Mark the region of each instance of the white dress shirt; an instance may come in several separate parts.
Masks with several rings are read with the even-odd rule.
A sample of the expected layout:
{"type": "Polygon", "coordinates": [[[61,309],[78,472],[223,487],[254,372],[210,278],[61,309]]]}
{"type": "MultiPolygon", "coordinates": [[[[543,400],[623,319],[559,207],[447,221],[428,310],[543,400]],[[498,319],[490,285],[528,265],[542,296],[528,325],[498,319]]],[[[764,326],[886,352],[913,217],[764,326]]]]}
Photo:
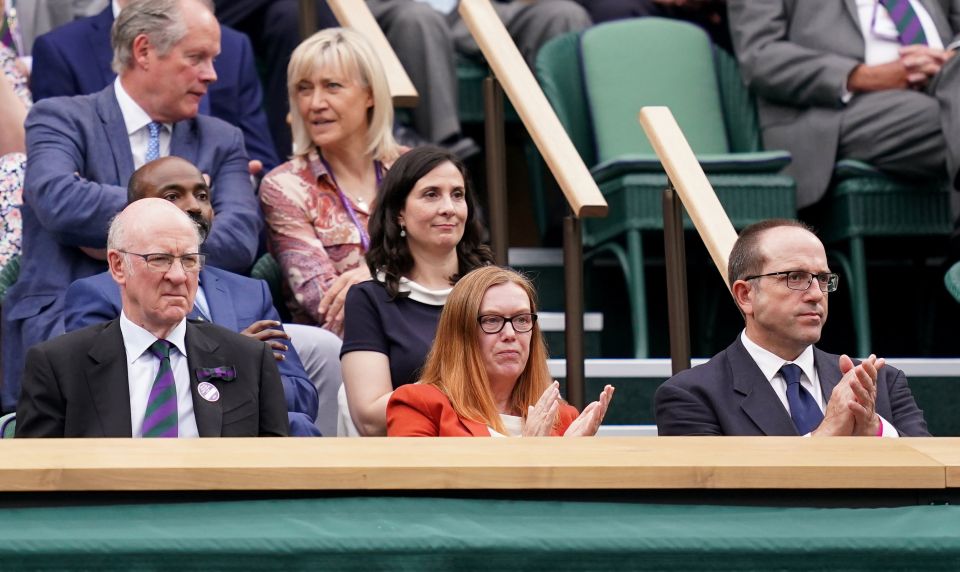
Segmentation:
{"type": "MultiPolygon", "coordinates": [[[[808,346],[793,362],[783,359],[755,343],[749,338],[744,330],[741,335],[741,340],[748,353],[771,385],[788,414],[790,410],[787,395],[787,383],[780,371],[783,365],[790,363],[797,365],[801,370],[800,385],[809,392],[823,413],[828,396],[825,401],[814,362],[813,345],[808,346]]],[[[898,433],[894,427],[878,414],[883,428],[882,437],[899,437],[898,433]]]]}
{"type": "MultiPolygon", "coordinates": [[[[142,437],[142,427],[149,395],[160,366],[160,360],[149,351],[149,347],[157,340],[156,336],[130,321],[121,310],[120,323],[126,354],[130,400],[132,436],[136,438],[142,437]]],[[[186,354],[185,340],[186,320],[182,320],[166,338],[174,346],[170,353],[171,366],[174,376],[177,398],[179,437],[199,437],[193,407],[193,401],[190,384],[190,376],[186,354]]]]}
{"type": "MultiPolygon", "coordinates": [[[[134,163],[134,169],[138,169],[146,163],[146,157],[149,135],[148,124],[152,121],[148,114],[137,104],[123,88],[119,76],[114,81],[115,93],[124,121],[129,139],[134,163]]],[[[163,123],[159,134],[160,146],[159,157],[167,157],[170,153],[172,124],[163,123]]]]}
{"type": "MultiPolygon", "coordinates": [[[[876,0],[857,0],[858,13],[861,31],[865,42],[865,58],[864,63],[868,65],[877,65],[891,62],[899,58],[899,51],[901,45],[898,39],[898,31],[886,8],[876,0]]],[[[939,32],[925,7],[917,0],[909,0],[918,17],[929,47],[943,50],[943,45],[939,32]]]]}

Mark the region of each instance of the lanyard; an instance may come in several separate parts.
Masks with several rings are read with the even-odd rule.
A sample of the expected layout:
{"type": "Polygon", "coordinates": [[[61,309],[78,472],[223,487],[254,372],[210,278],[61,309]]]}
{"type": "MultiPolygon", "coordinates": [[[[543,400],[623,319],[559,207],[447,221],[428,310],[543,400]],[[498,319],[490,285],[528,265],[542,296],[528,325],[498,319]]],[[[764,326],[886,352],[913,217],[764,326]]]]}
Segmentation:
{"type": "MultiPolygon", "coordinates": [[[[360,234],[362,247],[365,252],[369,249],[370,239],[366,229],[360,222],[350,200],[342,190],[337,181],[331,166],[321,154],[319,158],[326,170],[336,190],[344,208],[351,220],[358,230],[360,234]]],[[[378,190],[382,180],[382,164],[379,160],[374,160],[374,165],[376,176],[376,183],[378,190]]]]}

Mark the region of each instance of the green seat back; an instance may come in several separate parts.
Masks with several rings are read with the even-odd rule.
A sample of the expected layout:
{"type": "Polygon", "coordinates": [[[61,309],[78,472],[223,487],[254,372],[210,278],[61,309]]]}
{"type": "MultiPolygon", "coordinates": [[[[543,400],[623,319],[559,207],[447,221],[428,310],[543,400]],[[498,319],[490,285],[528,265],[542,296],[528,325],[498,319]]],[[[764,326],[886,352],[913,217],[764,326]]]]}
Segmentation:
{"type": "Polygon", "coordinates": [[[653,149],[637,120],[639,110],[645,106],[669,106],[695,154],[722,154],[730,151],[710,40],[702,30],[691,24],[659,18],[639,18],[595,26],[583,32],[580,45],[583,75],[588,106],[593,124],[598,163],[628,154],[653,154],[653,149]]]}
{"type": "Polygon", "coordinates": [[[960,303],[960,262],[953,264],[946,274],[944,280],[947,289],[957,302],[960,303]]]}
{"type": "Polygon", "coordinates": [[[270,253],[265,253],[255,263],[249,275],[253,278],[263,280],[267,282],[275,306],[282,305],[283,298],[282,293],[283,274],[280,265],[270,253]]]}
{"type": "Polygon", "coordinates": [[[16,413],[12,412],[4,415],[0,419],[0,438],[7,439],[14,438],[16,425],[16,413]]]}
{"type": "Polygon", "coordinates": [[[2,301],[5,296],[6,291],[17,281],[20,269],[20,261],[19,254],[10,258],[6,265],[0,270],[0,301],[2,301]]]}
{"type": "Polygon", "coordinates": [[[554,37],[540,48],[536,60],[536,72],[540,86],[585,164],[589,167],[596,163],[596,156],[593,144],[593,135],[586,103],[579,56],[579,35],[576,31],[554,37]]]}

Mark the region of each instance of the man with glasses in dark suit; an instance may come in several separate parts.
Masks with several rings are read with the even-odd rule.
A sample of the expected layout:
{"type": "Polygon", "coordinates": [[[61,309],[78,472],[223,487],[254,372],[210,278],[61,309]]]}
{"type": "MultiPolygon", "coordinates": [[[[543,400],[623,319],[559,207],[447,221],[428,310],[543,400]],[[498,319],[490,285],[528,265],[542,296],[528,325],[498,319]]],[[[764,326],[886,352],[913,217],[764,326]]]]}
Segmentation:
{"type": "Polygon", "coordinates": [[[704,364],[677,374],[658,388],[655,399],[659,435],[748,435],[881,436],[929,436],[923,415],[913,399],[904,374],[873,354],[859,363],[844,355],[832,355],[815,347],[827,318],[829,294],[837,290],[840,276],[830,271],[822,242],[801,222],[776,218],[744,228],[734,245],[727,265],[732,294],[745,320],[745,329],[731,345],[704,364]]]}

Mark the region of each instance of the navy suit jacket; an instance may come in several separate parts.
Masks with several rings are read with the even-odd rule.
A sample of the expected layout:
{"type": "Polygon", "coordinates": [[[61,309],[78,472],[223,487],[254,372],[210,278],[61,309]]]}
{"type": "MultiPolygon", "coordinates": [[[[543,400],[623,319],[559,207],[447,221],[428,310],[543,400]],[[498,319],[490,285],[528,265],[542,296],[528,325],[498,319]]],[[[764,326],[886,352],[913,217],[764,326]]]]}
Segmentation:
{"type": "MultiPolygon", "coordinates": [[[[736,341],[706,363],[675,375],[659,387],[655,395],[656,421],[659,435],[789,436],[798,434],[789,413],[738,337],[736,341]]],[[[887,364],[879,371],[877,382],[876,412],[893,425],[902,436],[929,436],[922,412],[916,405],[902,371],[887,364]]],[[[842,376],[839,367],[839,356],[814,348],[814,361],[824,397],[828,400],[842,376]]]]}
{"type": "MultiPolygon", "coordinates": [[[[23,197],[22,216],[23,242],[20,278],[7,292],[3,305],[3,353],[4,383],[1,394],[4,410],[11,410],[16,401],[24,355],[29,347],[63,332],[63,294],[72,281],[106,271],[106,264],[83,253],[79,247],[105,248],[109,220],[127,205],[126,185],[135,168],[124,121],[112,85],[92,95],[46,99],[34,104],[26,120],[27,161],[23,197]]],[[[212,204],[218,220],[203,246],[211,265],[244,273],[254,262],[263,219],[248,173],[248,162],[240,130],[216,118],[200,115],[173,125],[170,153],[188,160],[212,178],[212,204]]]]}
{"type": "MultiPolygon", "coordinates": [[[[132,437],[129,384],[125,348],[118,319],[64,335],[31,348],[27,357],[23,396],[17,410],[16,437],[132,437]]],[[[200,437],[231,437],[286,436],[288,423],[284,411],[282,389],[272,353],[265,344],[209,323],[196,323],[187,321],[185,341],[195,420],[200,437]],[[233,366],[238,374],[230,381],[211,379],[221,398],[210,402],[199,396],[197,370],[214,367],[233,366]]]]}
{"type": "MultiPolygon", "coordinates": [[[[34,101],[57,96],[83,95],[97,92],[113,82],[116,75],[111,68],[113,53],[110,42],[110,31],[114,20],[112,10],[109,6],[97,15],[76,20],[37,37],[32,48],[33,70],[31,77],[31,89],[34,101]]],[[[246,34],[221,25],[221,54],[215,59],[214,67],[218,77],[200,104],[200,113],[220,118],[242,130],[248,155],[264,164],[264,173],[268,172],[279,163],[262,106],[262,89],[256,70],[252,47],[246,34]]]]}
{"type": "MultiPolygon", "coordinates": [[[[280,320],[265,282],[207,266],[200,272],[200,280],[207,302],[212,322],[239,333],[258,320],[280,320]]],[[[113,320],[119,317],[122,305],[119,287],[107,271],[93,276],[75,281],[67,290],[65,297],[65,330],[69,332],[95,324],[113,320]]],[[[318,397],[316,389],[309,379],[295,349],[288,343],[288,351],[282,352],[286,359],[277,363],[283,385],[288,412],[306,415],[312,428],[318,407],[318,397]]]]}

